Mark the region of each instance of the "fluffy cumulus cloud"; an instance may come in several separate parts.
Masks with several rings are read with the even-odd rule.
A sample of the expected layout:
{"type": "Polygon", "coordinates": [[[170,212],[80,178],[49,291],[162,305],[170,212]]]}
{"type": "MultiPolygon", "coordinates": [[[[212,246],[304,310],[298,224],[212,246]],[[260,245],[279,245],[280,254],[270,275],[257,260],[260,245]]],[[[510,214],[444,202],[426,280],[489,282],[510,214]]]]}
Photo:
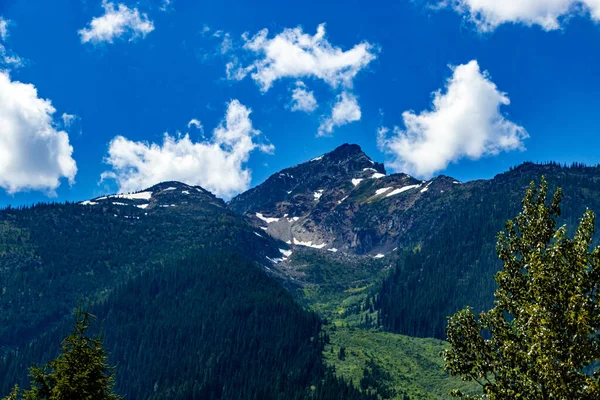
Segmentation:
{"type": "Polygon", "coordinates": [[[250,62],[242,63],[237,54],[232,56],[232,60],[226,64],[227,78],[233,80],[241,80],[249,76],[257,83],[263,92],[267,92],[277,80],[294,79],[296,83],[292,90],[291,111],[313,112],[318,105],[314,92],[308,90],[300,79],[314,79],[322,81],[338,93],[338,99],[331,111],[331,116],[323,120],[318,132],[319,136],[331,134],[334,128],[360,119],[361,115],[360,108],[354,96],[350,92],[354,80],[360,71],[364,70],[377,56],[378,51],[375,46],[365,41],[359,43],[345,50],[330,43],[326,36],[325,24],[321,24],[314,35],[304,32],[302,27],[288,28],[273,37],[269,37],[269,32],[266,28],[251,37],[247,34],[242,35],[244,42],[242,47],[245,51],[244,56],[249,55],[250,62]]]}
{"type": "Polygon", "coordinates": [[[103,42],[112,43],[116,39],[122,37],[128,37],[130,41],[140,37],[144,37],[154,30],[154,25],[145,13],[140,13],[137,8],[130,9],[125,4],[116,4],[103,0],[102,5],[104,11],[104,15],[93,18],[87,27],[78,31],[82,43],[99,43],[103,42]]]}
{"type": "Polygon", "coordinates": [[[49,100],[40,98],[35,87],[31,85],[12,80],[7,72],[0,72],[0,132],[0,187],[4,188],[8,193],[31,190],[40,190],[52,195],[61,183],[61,178],[66,178],[72,184],[77,171],[76,162],[72,157],[73,149],[69,142],[69,138],[66,132],[57,130],[52,116],[56,111],[49,100]]]}
{"type": "Polygon", "coordinates": [[[376,58],[375,48],[367,42],[362,42],[345,51],[338,47],[333,46],[325,37],[325,24],[320,24],[315,35],[304,33],[301,27],[286,30],[272,38],[268,38],[268,30],[264,29],[251,38],[244,36],[245,41],[244,48],[257,56],[248,66],[238,66],[236,61],[230,62],[227,67],[229,79],[242,79],[249,74],[260,86],[263,91],[268,91],[276,80],[287,78],[303,78],[308,77],[321,79],[333,87],[341,86],[351,87],[353,80],[357,74],[376,58]]]}
{"type": "Polygon", "coordinates": [[[589,14],[593,20],[600,21],[600,0],[446,0],[441,4],[453,8],[475,23],[481,31],[491,31],[500,25],[506,23],[520,23],[528,26],[537,25],[546,31],[560,29],[562,20],[570,15],[583,12],[589,14]]]}
{"type": "Polygon", "coordinates": [[[324,119],[319,127],[318,136],[326,136],[331,134],[335,127],[343,126],[352,122],[359,121],[361,118],[361,109],[355,96],[347,92],[344,92],[340,95],[339,95],[335,104],[332,109],[331,115],[324,119]]]}
{"type": "MultiPolygon", "coordinates": [[[[194,185],[200,185],[219,196],[228,197],[248,189],[251,179],[251,172],[246,166],[250,153],[256,149],[266,153],[272,153],[274,149],[272,145],[259,142],[261,133],[255,129],[249,116],[252,111],[236,100],[229,102],[225,118],[214,131],[210,140],[198,142],[193,141],[188,134],[172,136],[165,132],[162,144],[132,141],[122,136],[117,136],[110,142],[107,156],[104,161],[111,166],[111,170],[102,174],[102,179],[114,179],[122,192],[128,192],[140,190],[162,181],[175,180],[194,185]]],[[[195,125],[195,120],[191,120],[190,126],[195,125]]]]}
{"type": "Polygon", "coordinates": [[[394,169],[426,178],[441,170],[445,169],[449,163],[463,158],[478,159],[484,156],[495,155],[503,151],[524,150],[523,140],[529,136],[524,128],[508,120],[502,112],[500,107],[509,105],[510,101],[506,94],[499,91],[486,72],[482,72],[476,60],[453,68],[453,75],[448,80],[445,88],[434,93],[432,109],[416,114],[411,111],[405,111],[402,115],[405,128],[394,127],[391,133],[387,128],[379,128],[379,144],[381,149],[391,155],[394,169]]]}
{"type": "Polygon", "coordinates": [[[313,112],[318,106],[316,99],[315,100],[314,92],[308,90],[306,85],[301,81],[297,81],[296,86],[293,90],[292,94],[292,98],[291,111],[301,111],[309,113],[313,112]]]}

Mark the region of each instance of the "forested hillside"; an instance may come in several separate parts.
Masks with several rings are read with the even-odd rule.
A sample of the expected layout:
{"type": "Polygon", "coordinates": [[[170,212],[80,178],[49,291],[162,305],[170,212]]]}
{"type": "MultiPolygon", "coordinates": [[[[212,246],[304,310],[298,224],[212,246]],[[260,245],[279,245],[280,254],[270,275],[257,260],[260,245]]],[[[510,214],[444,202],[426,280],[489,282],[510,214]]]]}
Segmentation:
{"type": "Polygon", "coordinates": [[[496,253],[496,233],[502,230],[506,221],[518,213],[522,196],[531,181],[539,181],[542,175],[546,176],[552,192],[556,187],[562,187],[564,195],[560,224],[566,224],[571,233],[587,208],[599,213],[600,209],[600,168],[576,165],[565,167],[554,164],[541,165],[528,163],[498,176],[492,180],[472,182],[462,185],[461,191],[454,194],[450,206],[445,209],[446,220],[436,235],[412,248],[402,250],[391,273],[370,299],[380,311],[380,322],[386,330],[413,336],[445,338],[446,318],[469,304],[479,311],[490,308],[496,283],[492,278],[501,266],[496,253]]]}
{"type": "MultiPolygon", "coordinates": [[[[325,399],[367,398],[330,375],[322,361],[322,349],[325,344],[320,330],[321,324],[319,317],[302,309],[283,288],[265,274],[252,262],[244,258],[208,251],[178,261],[170,262],[151,272],[146,272],[126,283],[119,284],[112,293],[92,307],[92,311],[102,323],[105,347],[110,355],[109,361],[118,367],[116,392],[124,395],[129,399],[233,399],[301,399],[314,397],[325,399]]],[[[55,356],[62,336],[71,325],[69,320],[59,328],[35,340],[16,354],[9,353],[2,366],[3,384],[20,383],[24,376],[23,363],[45,360],[55,356]]]]}
{"type": "Polygon", "coordinates": [[[70,314],[81,299],[88,298],[101,323],[111,363],[118,366],[117,391],[130,399],[245,398],[283,399],[298,398],[365,398],[360,393],[328,372],[322,360],[323,341],[321,337],[319,317],[302,309],[282,287],[264,271],[269,259],[281,256],[279,246],[286,246],[260,234],[211,195],[199,189],[193,194],[187,185],[164,183],[139,194],[106,197],[81,204],[47,204],[1,211],[0,252],[1,319],[0,326],[0,393],[7,393],[14,384],[25,382],[29,365],[42,363],[56,356],[61,338],[71,325],[70,314]]]}
{"type": "Polygon", "coordinates": [[[171,260],[177,260],[204,248],[228,249],[256,260],[265,261],[265,254],[274,257],[280,255],[275,242],[267,237],[260,237],[240,218],[225,208],[223,203],[207,193],[181,194],[183,187],[173,190],[165,190],[175,186],[169,182],[149,189],[147,193],[154,193],[150,207],[138,208],[139,201],[120,198],[107,198],[104,202],[93,205],[71,204],[45,204],[19,209],[8,208],[0,211],[0,285],[2,292],[0,299],[0,349],[23,344],[40,332],[51,327],[68,314],[81,297],[89,297],[93,300],[101,299],[111,292],[115,285],[144,271],[160,267],[171,260]]]}

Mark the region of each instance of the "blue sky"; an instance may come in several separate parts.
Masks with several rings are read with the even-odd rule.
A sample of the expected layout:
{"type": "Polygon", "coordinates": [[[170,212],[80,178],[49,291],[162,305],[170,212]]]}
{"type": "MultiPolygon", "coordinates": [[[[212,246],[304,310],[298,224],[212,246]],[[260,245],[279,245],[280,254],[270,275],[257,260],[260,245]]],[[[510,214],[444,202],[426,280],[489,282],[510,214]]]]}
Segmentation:
{"type": "Polygon", "coordinates": [[[493,2],[419,0],[387,2],[309,1],[199,2],[195,1],[5,0],[0,2],[0,154],[0,206],[46,201],[83,200],[111,192],[136,190],[165,179],[185,180],[227,197],[259,183],[278,170],[315,157],[343,143],[358,143],[374,160],[386,162],[389,172],[407,172],[422,177],[445,173],[463,181],[490,177],[526,160],[600,163],[598,148],[600,75],[598,47],[600,43],[599,8],[590,0],[525,0],[506,8],[493,2]]]}

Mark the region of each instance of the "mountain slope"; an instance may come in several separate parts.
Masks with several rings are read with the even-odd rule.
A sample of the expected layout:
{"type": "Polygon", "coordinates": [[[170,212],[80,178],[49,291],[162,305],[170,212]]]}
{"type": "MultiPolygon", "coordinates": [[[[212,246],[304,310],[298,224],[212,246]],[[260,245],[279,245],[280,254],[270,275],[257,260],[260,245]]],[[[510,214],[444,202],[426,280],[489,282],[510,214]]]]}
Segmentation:
{"type": "MultiPolygon", "coordinates": [[[[504,228],[504,223],[518,213],[521,200],[529,183],[545,174],[553,189],[560,185],[565,193],[562,221],[572,228],[587,207],[595,211],[600,211],[600,168],[577,165],[567,168],[553,163],[543,164],[526,163],[492,179],[462,183],[450,177],[439,176],[427,181],[420,181],[405,174],[383,175],[384,167],[378,164],[371,171],[372,161],[356,145],[344,145],[319,158],[282,171],[255,188],[233,199],[229,204],[230,208],[246,214],[254,224],[274,237],[290,243],[294,252],[303,247],[310,247],[323,251],[369,256],[383,259],[394,268],[378,290],[373,289],[372,300],[381,312],[380,323],[389,331],[415,336],[445,338],[446,317],[467,305],[480,310],[490,307],[495,285],[493,277],[500,266],[495,253],[495,234],[504,228]],[[290,181],[291,177],[302,177],[299,181],[290,181]]],[[[282,274],[291,277],[305,288],[312,288],[320,279],[315,270],[293,260],[275,266],[282,274]]],[[[322,289],[310,296],[323,296],[322,289]]],[[[377,277],[381,269],[372,271],[377,277]]]]}
{"type": "MultiPolygon", "coordinates": [[[[178,261],[167,262],[158,270],[145,273],[117,286],[107,298],[95,304],[92,310],[102,322],[104,344],[110,355],[110,362],[118,366],[116,391],[131,399],[311,399],[317,391],[320,399],[369,399],[333,377],[322,361],[323,340],[320,333],[320,321],[317,316],[304,310],[295,303],[289,294],[252,262],[242,257],[207,250],[178,261]]],[[[23,365],[55,356],[62,336],[70,324],[66,323],[42,335],[15,353],[9,353],[0,364],[3,385],[18,382],[24,377],[23,365]]]]}
{"type": "Polygon", "coordinates": [[[241,393],[242,398],[362,398],[366,397],[333,376],[324,365],[335,366],[338,375],[353,380],[355,385],[391,398],[443,398],[447,388],[461,384],[440,370],[441,361],[436,353],[445,344],[430,340],[410,339],[393,333],[444,339],[446,316],[469,304],[477,310],[489,307],[495,285],[492,276],[499,267],[494,251],[495,235],[516,212],[528,183],[546,175],[551,185],[564,187],[563,222],[572,228],[587,206],[600,211],[600,167],[525,164],[492,179],[462,183],[443,175],[424,182],[404,174],[385,175],[384,165],[375,163],[356,145],[344,145],[329,153],[274,175],[264,183],[226,203],[201,188],[167,181],[138,193],[105,196],[75,204],[40,204],[29,208],[0,210],[0,377],[1,392],[25,378],[25,366],[54,357],[61,336],[70,324],[68,316],[80,299],[89,298],[106,331],[106,339],[113,361],[124,367],[117,385],[130,398],[227,398],[241,393]],[[300,308],[282,286],[302,305],[326,319],[323,330],[318,316],[300,308]]]}
{"type": "Polygon", "coordinates": [[[180,184],[165,183],[155,186],[137,194],[111,196],[77,204],[43,204],[18,210],[10,208],[0,211],[0,284],[2,291],[0,298],[0,349],[25,343],[35,334],[53,326],[72,310],[79,298],[88,296],[93,300],[102,298],[123,280],[160,266],[167,261],[179,259],[200,249],[210,247],[228,249],[235,253],[242,253],[254,260],[265,262],[267,256],[276,257],[281,255],[275,241],[258,233],[242,219],[227,209],[223,202],[202,189],[180,184]]]}
{"type": "Polygon", "coordinates": [[[332,376],[321,359],[324,342],[320,334],[320,319],[296,304],[288,293],[267,272],[272,261],[281,256],[281,245],[226,208],[223,202],[201,188],[167,181],[138,193],[105,196],[77,204],[45,204],[19,209],[0,210],[0,393],[7,393],[12,385],[26,382],[28,366],[42,363],[57,355],[61,339],[70,325],[70,313],[82,299],[88,299],[101,322],[111,363],[119,366],[117,390],[131,399],[243,398],[286,399],[313,398],[317,392],[322,399],[370,398],[332,376]]]}
{"type": "Polygon", "coordinates": [[[496,233],[502,230],[506,221],[516,216],[520,209],[520,202],[530,182],[540,180],[542,175],[546,176],[552,192],[559,186],[563,189],[562,215],[558,224],[565,224],[571,233],[587,208],[600,213],[600,167],[564,167],[554,164],[541,165],[526,163],[491,180],[470,182],[460,186],[460,190],[450,195],[446,218],[442,220],[438,232],[428,240],[422,242],[415,252],[411,247],[402,252],[391,273],[379,289],[373,293],[372,300],[380,313],[381,324],[389,331],[415,336],[445,338],[446,317],[468,305],[479,311],[490,308],[496,284],[493,278],[501,266],[495,251],[496,233]]]}
{"type": "Polygon", "coordinates": [[[406,245],[432,233],[438,224],[430,210],[443,208],[447,194],[457,189],[460,183],[451,178],[442,176],[426,182],[418,180],[405,174],[385,175],[384,165],[373,162],[357,145],[346,144],[318,158],[272,175],[262,184],[232,199],[228,205],[232,210],[247,215],[253,222],[274,237],[295,245],[301,245],[334,251],[338,250],[359,254],[373,254],[389,252],[399,245],[406,245]]]}

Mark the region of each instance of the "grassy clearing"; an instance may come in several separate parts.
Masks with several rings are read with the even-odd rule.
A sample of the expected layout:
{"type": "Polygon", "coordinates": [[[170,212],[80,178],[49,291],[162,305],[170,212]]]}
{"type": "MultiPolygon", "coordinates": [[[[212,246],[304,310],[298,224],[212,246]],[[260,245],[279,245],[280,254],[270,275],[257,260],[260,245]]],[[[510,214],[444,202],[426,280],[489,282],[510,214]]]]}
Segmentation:
{"type": "Polygon", "coordinates": [[[355,385],[359,385],[368,361],[371,360],[390,375],[389,385],[395,393],[394,399],[403,399],[404,393],[412,399],[444,399],[449,398],[448,392],[452,389],[457,388],[471,392],[477,389],[474,385],[465,383],[443,371],[443,360],[439,354],[447,346],[446,342],[434,339],[428,339],[416,338],[379,331],[347,327],[329,329],[331,345],[327,346],[324,353],[326,362],[335,368],[338,375],[352,381],[355,385]],[[345,360],[340,360],[339,355],[341,346],[345,348],[345,360]]]}
{"type": "Polygon", "coordinates": [[[298,300],[327,319],[328,324],[325,328],[331,343],[324,349],[324,356],[327,364],[334,367],[337,375],[351,381],[355,386],[360,386],[366,369],[372,372],[374,365],[380,372],[376,381],[387,389],[388,395],[381,398],[398,399],[448,399],[450,390],[456,388],[469,392],[477,391],[477,387],[447,374],[443,369],[443,360],[439,354],[448,344],[442,340],[417,338],[385,332],[375,327],[376,313],[358,312],[372,287],[385,275],[384,264],[373,260],[343,260],[338,257],[326,257],[317,252],[307,251],[297,255],[295,261],[305,275],[305,285],[295,293],[298,300]],[[344,347],[345,358],[340,359],[340,351],[344,347]],[[371,324],[364,323],[368,314],[371,324]]]}

